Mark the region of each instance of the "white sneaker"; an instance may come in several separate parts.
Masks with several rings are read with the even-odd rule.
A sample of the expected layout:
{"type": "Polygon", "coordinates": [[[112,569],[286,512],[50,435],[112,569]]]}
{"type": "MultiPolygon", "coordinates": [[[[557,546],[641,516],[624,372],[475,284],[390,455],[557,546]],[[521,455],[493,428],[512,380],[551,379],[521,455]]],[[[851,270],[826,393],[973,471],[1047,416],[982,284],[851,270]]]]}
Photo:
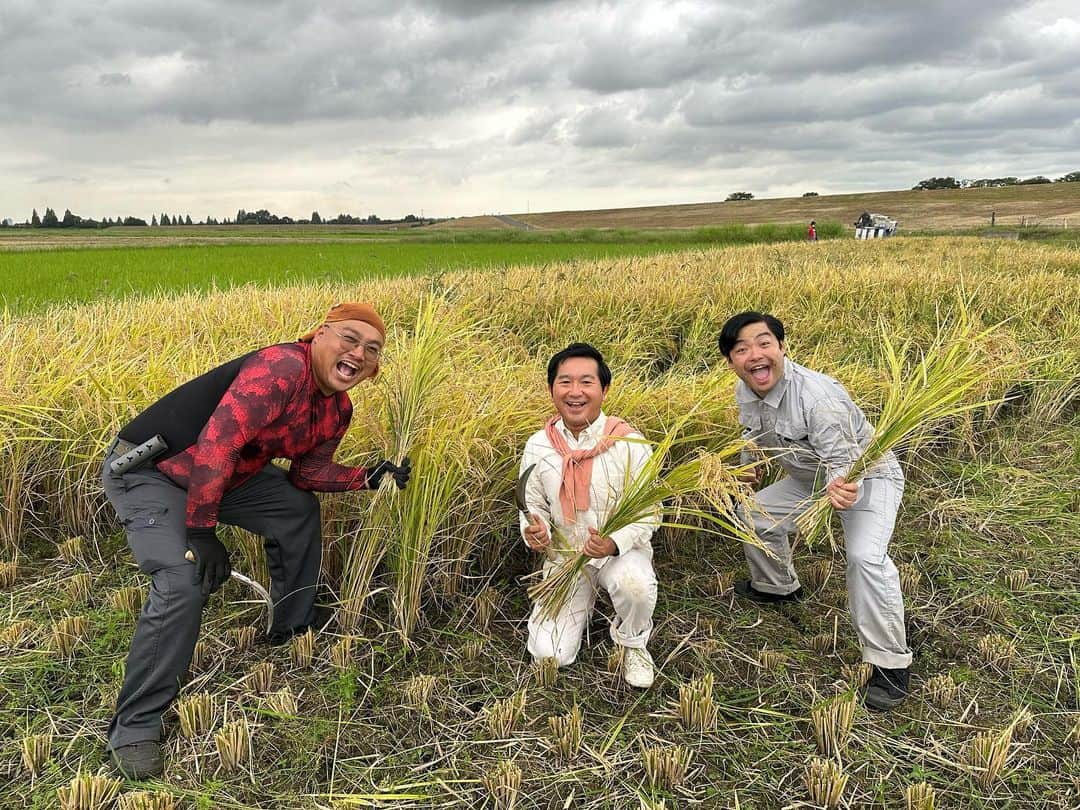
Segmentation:
{"type": "Polygon", "coordinates": [[[652,657],[646,649],[624,648],[623,672],[625,681],[631,686],[644,689],[652,686],[654,682],[654,663],[652,657]]]}

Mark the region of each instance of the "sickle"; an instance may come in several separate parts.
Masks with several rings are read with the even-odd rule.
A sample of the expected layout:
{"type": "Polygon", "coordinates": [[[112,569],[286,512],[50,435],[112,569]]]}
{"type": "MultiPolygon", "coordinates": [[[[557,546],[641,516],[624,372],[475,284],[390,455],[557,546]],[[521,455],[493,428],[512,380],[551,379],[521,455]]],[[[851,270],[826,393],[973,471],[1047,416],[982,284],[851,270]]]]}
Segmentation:
{"type": "Polygon", "coordinates": [[[515,488],[515,502],[517,509],[527,516],[529,511],[525,496],[526,492],[527,483],[531,474],[536,466],[536,462],[527,468],[518,479],[515,488]]]}
{"type": "MultiPolygon", "coordinates": [[[[267,590],[259,583],[239,572],[232,570],[229,576],[250,587],[266,602],[266,633],[269,634],[273,625],[274,611],[274,604],[267,590]]],[[[193,553],[190,549],[185,554],[185,559],[193,563],[197,562],[193,553]]]]}

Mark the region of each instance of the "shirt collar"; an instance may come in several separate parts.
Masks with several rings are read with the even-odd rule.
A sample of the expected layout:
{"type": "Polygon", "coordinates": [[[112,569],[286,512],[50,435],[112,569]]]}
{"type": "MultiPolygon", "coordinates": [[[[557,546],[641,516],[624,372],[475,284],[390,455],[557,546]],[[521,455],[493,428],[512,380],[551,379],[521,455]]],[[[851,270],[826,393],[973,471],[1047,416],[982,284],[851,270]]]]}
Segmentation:
{"type": "Polygon", "coordinates": [[[590,441],[595,444],[603,435],[604,430],[607,418],[605,413],[601,410],[600,414],[594,422],[580,432],[579,436],[575,438],[573,434],[565,425],[561,417],[556,423],[556,427],[568,441],[575,442],[579,445],[590,441]]]}

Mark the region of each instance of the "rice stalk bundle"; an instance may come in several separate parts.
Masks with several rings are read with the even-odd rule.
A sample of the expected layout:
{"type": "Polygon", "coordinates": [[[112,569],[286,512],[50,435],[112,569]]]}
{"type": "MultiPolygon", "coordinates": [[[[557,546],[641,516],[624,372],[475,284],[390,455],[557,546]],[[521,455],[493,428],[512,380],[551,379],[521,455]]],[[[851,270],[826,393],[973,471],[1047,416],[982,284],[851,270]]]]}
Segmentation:
{"type": "Polygon", "coordinates": [[[919,782],[907,786],[904,794],[905,798],[906,810],[935,810],[936,804],[936,794],[934,788],[926,782],[919,782]]]}
{"type": "Polygon", "coordinates": [[[640,751],[643,767],[650,786],[654,789],[658,787],[671,789],[676,788],[684,783],[693,760],[693,751],[688,747],[681,745],[646,747],[642,741],[640,751]]]}
{"type": "Polygon", "coordinates": [[[958,686],[949,674],[939,674],[927,680],[924,687],[931,702],[940,708],[947,708],[955,703],[959,690],[958,686]]]}
{"type": "Polygon", "coordinates": [[[126,586],[110,593],[109,601],[111,608],[128,618],[135,618],[140,612],[144,599],[144,590],[138,586],[126,586]]]}
{"type": "Polygon", "coordinates": [[[975,771],[978,782],[984,788],[989,788],[998,778],[1008,761],[1011,751],[1013,729],[1011,725],[1000,732],[986,731],[975,735],[968,743],[965,753],[965,764],[975,771]]]}
{"type": "Polygon", "coordinates": [[[491,622],[497,610],[501,597],[500,591],[489,585],[479,591],[475,598],[475,624],[474,629],[482,633],[487,633],[490,627],[491,622]]]}
{"type": "Polygon", "coordinates": [[[1080,749],[1080,713],[1074,713],[1072,717],[1072,723],[1071,728],[1066,737],[1066,742],[1071,741],[1076,748],[1080,749]]]}
{"type": "Polygon", "coordinates": [[[972,599],[972,605],[974,612],[991,622],[996,623],[1004,621],[1006,614],[1006,604],[999,598],[989,594],[982,594],[972,599]]]}
{"type": "Polygon", "coordinates": [[[1012,591],[1017,592],[1022,592],[1027,585],[1030,579],[1030,574],[1027,568],[1021,568],[1009,572],[1006,576],[1005,581],[1006,586],[1012,591]]]}
{"type": "Polygon", "coordinates": [[[175,800],[170,794],[145,791],[136,791],[122,795],[119,799],[117,805],[118,810],[176,810],[175,800]]]}
{"type": "Polygon", "coordinates": [[[509,760],[499,760],[497,764],[483,774],[481,780],[496,810],[514,810],[522,784],[522,771],[517,764],[509,760]]]}
{"type": "Polygon", "coordinates": [[[65,616],[53,624],[51,638],[52,649],[64,657],[70,656],[79,642],[85,640],[89,634],[90,626],[86,617],[81,615],[75,616],[65,616]]]}
{"type": "Polygon", "coordinates": [[[485,711],[485,722],[490,733],[497,738],[504,738],[510,736],[517,728],[522,718],[527,699],[527,689],[521,689],[508,698],[494,701],[485,711]]]}
{"type": "Polygon", "coordinates": [[[189,668],[191,672],[195,673],[203,671],[211,660],[211,652],[208,643],[204,641],[198,641],[194,648],[189,668]]]}
{"type": "Polygon", "coordinates": [[[980,638],[977,643],[977,650],[979,658],[986,663],[1003,670],[1010,667],[1017,653],[1017,647],[1015,642],[999,633],[993,632],[980,638]]]}
{"type": "Polygon", "coordinates": [[[417,711],[428,712],[431,697],[437,684],[437,677],[429,674],[419,674],[408,679],[403,686],[402,693],[406,704],[417,711]]]}
{"type": "Polygon", "coordinates": [[[267,694],[264,699],[265,705],[268,710],[276,714],[287,716],[296,716],[298,711],[298,704],[297,697],[288,686],[267,694]]]}
{"type": "Polygon", "coordinates": [[[902,593],[910,595],[917,592],[923,580],[923,576],[919,567],[911,563],[902,563],[898,566],[902,593]]]}
{"type": "MultiPolygon", "coordinates": [[[[966,305],[961,301],[954,324],[943,324],[926,350],[919,352],[911,340],[897,347],[889,336],[889,327],[883,323],[881,343],[884,365],[889,377],[885,400],[870,441],[850,466],[844,479],[850,483],[857,482],[889,453],[910,447],[921,439],[932,426],[992,403],[992,399],[970,398],[991,376],[983,346],[998,327],[978,331],[970,321],[966,305]],[[905,370],[911,360],[915,362],[910,373],[905,370]]],[[[810,546],[828,537],[832,543],[829,527],[833,508],[827,496],[822,495],[795,521],[799,531],[810,546]]]]}
{"type": "MultiPolygon", "coordinates": [[[[731,535],[743,542],[760,545],[759,541],[727,507],[712,501],[710,508],[695,508],[684,503],[689,497],[702,492],[702,459],[698,457],[677,465],[664,474],[663,470],[684,426],[692,415],[693,411],[680,418],[672,429],[654,446],[652,454],[636,477],[624,481],[621,494],[609,508],[597,532],[608,538],[612,533],[636,523],[649,522],[659,526],[731,535]],[[688,524],[691,518],[701,525],[688,524]]],[[[529,588],[529,596],[538,605],[540,618],[552,620],[558,615],[576,586],[589,557],[571,547],[557,532],[552,532],[554,550],[567,557],[538,583],[529,588]]],[[[745,487],[733,479],[732,499],[744,497],[745,487]]],[[[729,455],[737,455],[737,450],[729,450],[729,455]]],[[[617,445],[607,452],[617,452],[617,445]]]]}
{"type": "Polygon", "coordinates": [[[853,692],[848,695],[841,696],[815,707],[811,713],[811,717],[815,740],[819,753],[826,757],[838,755],[847,745],[854,722],[857,695],[853,692]]]}
{"type": "Polygon", "coordinates": [[[275,673],[275,665],[271,662],[261,662],[252,667],[246,680],[253,693],[257,695],[262,695],[270,691],[275,673]]]}
{"type": "Polygon", "coordinates": [[[548,716],[548,724],[552,747],[558,756],[565,761],[571,759],[579,753],[583,740],[583,716],[580,707],[575,703],[570,712],[564,715],[548,716]]]}
{"type": "Polygon", "coordinates": [[[725,571],[726,572],[718,572],[711,582],[711,593],[715,596],[722,596],[732,590],[735,579],[734,573],[725,571]]]}
{"type": "Polygon", "coordinates": [[[808,639],[808,643],[811,649],[818,653],[823,655],[828,654],[834,651],[834,636],[830,633],[821,633],[813,636],[808,639]]]}
{"type": "Polygon", "coordinates": [[[469,663],[475,663],[480,659],[486,644],[485,640],[481,638],[474,638],[463,644],[460,650],[459,655],[462,661],[469,663]]]}
{"type": "Polygon", "coordinates": [[[839,805],[849,777],[838,762],[832,759],[813,758],[810,763],[804,775],[804,783],[812,803],[831,810],[839,805]]]}
{"type": "Polygon", "coordinates": [[[111,806],[123,783],[120,779],[101,775],[78,773],[68,785],[57,789],[57,798],[60,810],[104,810],[111,806]]]}
{"type": "Polygon", "coordinates": [[[758,655],[758,662],[762,669],[769,671],[776,671],[785,665],[788,660],[788,656],[784,653],[780,651],[768,649],[762,649],[758,655]]]}
{"type": "Polygon", "coordinates": [[[81,572],[68,577],[64,583],[63,588],[64,594],[69,603],[76,606],[83,605],[90,601],[92,589],[92,576],[87,572],[81,572]]]}
{"type": "Polygon", "coordinates": [[[608,672],[615,674],[621,673],[623,669],[625,658],[625,652],[626,648],[619,644],[615,644],[608,655],[606,665],[608,672]]]}
{"type": "Polygon", "coordinates": [[[17,580],[18,572],[18,566],[16,562],[0,562],[0,588],[5,590],[11,588],[17,580]]]}
{"type": "Polygon", "coordinates": [[[333,668],[341,673],[345,671],[353,664],[353,653],[356,637],[351,635],[345,635],[330,648],[330,661],[333,668]]]}
{"type": "Polygon", "coordinates": [[[176,703],[176,710],[179,717],[181,733],[185,738],[194,738],[207,732],[212,728],[214,717],[214,703],[213,696],[206,692],[199,692],[180,699],[176,703]]]}
{"type": "Polygon", "coordinates": [[[660,798],[656,799],[643,795],[639,797],[639,810],[667,810],[667,806],[666,799],[660,798]]]}
{"type": "Polygon", "coordinates": [[[45,766],[51,760],[53,739],[51,732],[46,732],[41,734],[27,735],[20,740],[21,761],[24,769],[33,777],[39,776],[45,766]]]}
{"type": "Polygon", "coordinates": [[[1009,725],[1013,729],[1014,735],[1025,736],[1027,735],[1034,721],[1034,716],[1028,706],[1023,706],[1015,711],[1009,725]]]}
{"type": "Polygon", "coordinates": [[[256,632],[254,626],[241,626],[243,627],[230,628],[227,632],[227,637],[228,643],[232,650],[239,653],[250,651],[254,646],[256,632]]]}
{"type": "Polygon", "coordinates": [[[555,656],[541,658],[533,667],[534,680],[537,686],[541,688],[552,686],[557,681],[559,670],[559,663],[555,656]]]}
{"type": "Polygon", "coordinates": [[[314,655],[314,647],[315,643],[313,630],[310,627],[305,633],[293,636],[290,642],[290,660],[294,666],[305,668],[310,665],[314,655]]]}
{"type": "Polygon", "coordinates": [[[251,737],[249,727],[245,717],[225,724],[215,735],[215,743],[219,756],[222,770],[226,773],[231,773],[237,770],[251,758],[251,737]]]}
{"type": "Polygon", "coordinates": [[[77,565],[83,562],[85,558],[85,544],[83,536],[73,536],[58,545],[58,552],[62,560],[69,565],[77,565]]]}
{"type": "Polygon", "coordinates": [[[827,583],[832,572],[832,564],[830,560],[816,560],[806,566],[799,578],[801,583],[813,591],[817,591],[827,583]]]}
{"type": "Polygon", "coordinates": [[[709,731],[715,726],[718,716],[718,707],[715,703],[713,695],[714,678],[712,673],[708,672],[701,677],[680,685],[679,696],[676,706],[676,714],[685,730],[709,731]]]}
{"type": "Polygon", "coordinates": [[[19,620],[8,625],[0,631],[0,650],[12,651],[23,646],[29,639],[35,626],[34,623],[28,620],[19,620]]]}
{"type": "Polygon", "coordinates": [[[872,666],[869,662],[861,661],[855,664],[845,664],[842,668],[843,679],[854,689],[858,689],[866,685],[872,674],[872,666]]]}

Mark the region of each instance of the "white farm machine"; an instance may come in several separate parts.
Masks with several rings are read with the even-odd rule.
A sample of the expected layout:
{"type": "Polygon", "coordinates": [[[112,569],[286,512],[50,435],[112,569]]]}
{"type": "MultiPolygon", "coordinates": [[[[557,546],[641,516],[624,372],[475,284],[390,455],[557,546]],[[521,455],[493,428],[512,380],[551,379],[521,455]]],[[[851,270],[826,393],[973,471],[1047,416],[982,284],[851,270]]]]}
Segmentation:
{"type": "Polygon", "coordinates": [[[894,235],[898,226],[898,222],[882,214],[863,213],[855,223],[855,238],[861,240],[869,239],[886,238],[894,235]]]}

